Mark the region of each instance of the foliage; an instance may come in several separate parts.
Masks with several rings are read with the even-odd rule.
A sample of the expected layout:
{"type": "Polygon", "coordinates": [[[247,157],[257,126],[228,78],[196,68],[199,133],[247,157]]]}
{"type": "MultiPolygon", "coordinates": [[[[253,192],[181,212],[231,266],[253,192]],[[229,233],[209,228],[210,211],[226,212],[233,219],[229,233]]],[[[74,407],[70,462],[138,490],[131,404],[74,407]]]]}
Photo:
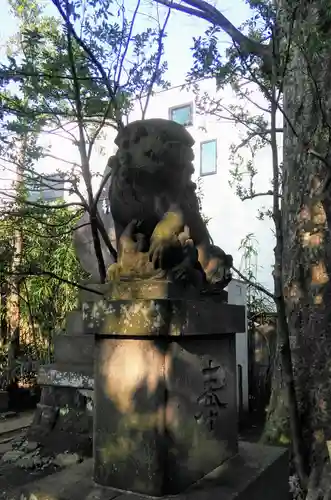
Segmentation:
{"type": "Polygon", "coordinates": [[[247,295],[247,308],[249,321],[255,321],[256,317],[264,316],[275,311],[275,303],[259,289],[255,287],[258,285],[257,279],[258,257],[258,243],[253,233],[248,233],[241,241],[239,248],[242,252],[242,258],[243,266],[241,266],[241,270],[248,282],[247,295]]]}
{"type": "MultiPolygon", "coordinates": [[[[30,350],[33,355],[32,359],[42,359],[49,355],[48,351],[51,346],[53,333],[64,328],[65,314],[76,306],[77,296],[77,289],[70,283],[76,283],[84,277],[74,252],[72,242],[72,231],[79,214],[66,209],[55,209],[46,211],[35,207],[27,209],[23,206],[21,210],[11,211],[1,217],[0,226],[0,238],[8,250],[7,254],[3,254],[0,262],[1,268],[0,278],[2,285],[12,286],[12,261],[15,251],[14,243],[15,239],[15,233],[20,232],[23,244],[20,259],[20,267],[15,269],[20,278],[20,319],[21,339],[23,343],[31,344],[30,350]]],[[[3,314],[7,313],[4,302],[2,309],[3,314]]]]}
{"type": "Polygon", "coordinates": [[[204,196],[203,187],[203,181],[201,177],[199,177],[196,184],[197,186],[196,192],[198,200],[199,205],[199,209],[203,220],[206,225],[211,221],[210,217],[207,217],[203,212],[203,200],[204,196]]]}
{"type": "MultiPolygon", "coordinates": [[[[157,20],[154,27],[139,33],[136,29],[136,20],[140,6],[140,0],[138,0],[132,18],[128,19],[124,4],[119,7],[109,1],[93,2],[52,0],[57,12],[52,16],[34,0],[10,0],[12,11],[19,22],[19,33],[12,40],[7,55],[8,63],[1,66],[2,87],[0,94],[3,112],[2,139],[2,157],[9,166],[12,159],[12,144],[17,138],[38,137],[40,133],[56,135],[72,143],[77,150],[79,162],[71,162],[61,156],[56,158],[66,166],[71,185],[71,193],[75,193],[78,203],[90,214],[90,225],[102,282],[106,273],[101,250],[100,237],[104,240],[110,252],[114,253],[109,237],[98,217],[97,200],[94,196],[92,186],[91,158],[97,142],[104,139],[108,126],[117,128],[123,126],[123,117],[130,108],[132,99],[138,97],[141,102],[143,117],[146,111],[149,99],[155,87],[166,88],[168,84],[163,75],[167,68],[166,62],[162,62],[165,31],[169,12],[162,26],[157,20]],[[85,182],[82,188],[80,178],[85,182]]],[[[25,176],[30,170],[27,165],[27,158],[37,159],[50,154],[48,150],[39,146],[34,153],[24,145],[24,161],[20,161],[20,175],[25,176]]]]}
{"type": "MultiPolygon", "coordinates": [[[[58,15],[47,15],[43,7],[33,0],[10,0],[11,7],[20,24],[20,33],[12,39],[8,57],[8,65],[2,65],[1,76],[8,85],[2,95],[3,109],[10,114],[27,116],[40,130],[47,125],[59,125],[64,119],[73,120],[78,119],[77,100],[77,83],[79,87],[80,113],[88,130],[96,132],[96,126],[118,122],[129,107],[129,99],[136,95],[146,94],[151,84],[150,80],[154,77],[153,84],[163,87],[169,85],[163,78],[163,74],[167,67],[165,63],[159,68],[156,59],[160,47],[153,51],[155,44],[159,44],[159,29],[149,29],[141,33],[133,33],[135,17],[130,21],[126,18],[123,5],[120,9],[111,2],[88,2],[76,1],[68,4],[68,17],[63,24],[58,15]],[[72,47],[68,48],[68,33],[73,25],[78,26],[81,37],[70,41],[72,47]],[[91,59],[90,52],[109,77],[106,83],[91,59]],[[28,103],[22,101],[22,93],[29,96],[28,103]],[[81,40],[84,45],[89,41],[88,52],[82,47],[81,40]],[[9,90],[14,82],[16,91],[9,90]],[[75,66],[73,75],[72,58],[75,66]]],[[[66,16],[65,8],[66,2],[53,1],[54,5],[66,16]]]]}

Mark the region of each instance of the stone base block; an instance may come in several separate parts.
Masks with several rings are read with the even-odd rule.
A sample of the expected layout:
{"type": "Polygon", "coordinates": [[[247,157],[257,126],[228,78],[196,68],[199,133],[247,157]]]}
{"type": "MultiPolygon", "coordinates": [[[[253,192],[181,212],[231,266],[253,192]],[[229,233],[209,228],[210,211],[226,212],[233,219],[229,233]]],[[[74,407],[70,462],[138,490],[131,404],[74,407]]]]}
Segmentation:
{"type": "Polygon", "coordinates": [[[88,365],[93,366],[94,358],[94,338],[91,336],[75,334],[75,335],[58,334],[54,339],[54,357],[55,363],[67,364],[70,365],[74,364],[83,365],[88,365]]]}
{"type": "Polygon", "coordinates": [[[33,422],[29,430],[28,435],[29,439],[39,442],[43,448],[55,454],[64,452],[77,453],[81,455],[90,457],[92,453],[93,423],[93,413],[91,403],[85,392],[75,388],[46,386],[42,388],[41,399],[38,405],[35,413],[33,422]]]}
{"type": "MultiPolygon", "coordinates": [[[[250,443],[240,442],[238,455],[215,470],[182,494],[170,498],[178,500],[267,500],[286,500],[290,498],[288,480],[289,476],[288,455],[287,450],[281,448],[269,447],[250,443]]],[[[43,500],[47,498],[61,498],[61,500],[113,500],[147,500],[151,497],[114,489],[96,486],[92,480],[92,459],[90,459],[40,480],[32,482],[11,492],[6,492],[5,499],[19,500],[23,497],[38,500],[43,500]]]]}
{"type": "Polygon", "coordinates": [[[78,311],[72,311],[67,313],[66,316],[66,326],[65,330],[67,335],[81,335],[83,332],[83,317],[81,311],[77,310],[78,311]]]}
{"type": "Polygon", "coordinates": [[[53,364],[40,366],[37,382],[41,386],[70,387],[81,389],[88,389],[93,390],[94,386],[93,363],[85,364],[63,363],[55,363],[53,364]]]}
{"type": "Polygon", "coordinates": [[[29,438],[38,442],[46,449],[53,453],[76,452],[83,456],[92,456],[93,418],[93,364],[86,365],[64,364],[53,364],[40,367],[38,378],[38,382],[41,386],[41,398],[36,410],[33,422],[29,430],[29,438]]]}
{"type": "Polygon", "coordinates": [[[100,485],[122,489],[127,488],[138,493],[156,496],[179,493],[237,453],[236,369],[234,335],[222,335],[211,338],[187,337],[170,343],[167,338],[151,339],[105,339],[100,337],[96,341],[95,402],[94,429],[94,480],[100,485]]]}

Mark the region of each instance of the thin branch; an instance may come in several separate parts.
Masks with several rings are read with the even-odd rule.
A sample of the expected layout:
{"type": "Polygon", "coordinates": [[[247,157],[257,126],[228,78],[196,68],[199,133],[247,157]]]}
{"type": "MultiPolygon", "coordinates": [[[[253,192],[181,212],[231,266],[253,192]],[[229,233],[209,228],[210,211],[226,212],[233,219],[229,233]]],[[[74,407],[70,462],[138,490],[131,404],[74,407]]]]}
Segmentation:
{"type": "MultiPolygon", "coordinates": [[[[13,71],[9,70],[5,70],[1,69],[0,72],[0,77],[6,78],[10,79],[10,78],[14,79],[17,76],[22,76],[22,80],[26,77],[40,78],[57,79],[73,81],[73,77],[69,75],[65,75],[54,73],[51,74],[47,73],[38,72],[38,73],[17,70],[13,71]]],[[[85,77],[81,76],[77,78],[80,81],[103,81],[102,77],[93,76],[89,76],[85,77]]]]}
{"type": "MultiPolygon", "coordinates": [[[[84,51],[98,70],[107,89],[110,97],[114,104],[115,110],[117,105],[116,95],[113,90],[110,82],[106,72],[101,64],[93,53],[93,52],[83,40],[83,39],[79,37],[74,28],[72,24],[68,21],[66,12],[63,9],[61,5],[59,0],[52,0],[52,2],[58,10],[65,23],[71,34],[75,40],[78,44],[84,51]]],[[[123,123],[118,110],[116,118],[119,127],[123,127],[123,123]]]]}
{"type": "Polygon", "coordinates": [[[120,62],[118,74],[115,85],[115,92],[116,92],[120,85],[120,81],[121,77],[122,69],[124,65],[125,58],[127,54],[128,50],[131,40],[133,30],[137,14],[140,7],[140,4],[141,0],[137,0],[137,3],[131,20],[130,27],[125,46],[120,62]]]}
{"type": "Polygon", "coordinates": [[[101,282],[104,282],[106,275],[106,270],[101,247],[98,231],[95,223],[96,219],[91,181],[91,176],[89,168],[89,161],[86,148],[84,129],[83,112],[81,98],[81,92],[80,85],[77,79],[77,74],[73,50],[71,24],[69,18],[69,5],[67,0],[65,18],[67,31],[68,53],[70,64],[71,72],[74,79],[73,83],[75,96],[75,104],[77,113],[79,136],[78,146],[81,157],[81,163],[82,173],[85,183],[87,191],[91,226],[91,229],[101,282]]]}
{"type": "Polygon", "coordinates": [[[94,203],[96,207],[102,192],[107,182],[111,176],[112,172],[110,167],[109,172],[106,173],[101,182],[97,192],[94,198],[94,203]]]}
{"type": "MultiPolygon", "coordinates": [[[[265,140],[268,140],[269,143],[271,141],[265,137],[266,135],[271,134],[271,129],[268,129],[264,131],[259,131],[251,132],[251,133],[247,135],[246,139],[245,139],[234,149],[234,153],[237,153],[239,149],[246,146],[250,141],[253,137],[259,136],[265,140]]],[[[282,128],[276,128],[275,132],[278,133],[283,133],[284,129],[282,128]]]]}
{"type": "MultiPolygon", "coordinates": [[[[240,91],[240,93],[243,97],[243,98],[247,100],[257,108],[264,113],[269,114],[270,114],[270,109],[265,108],[257,103],[247,94],[240,91]]],[[[249,82],[250,83],[251,83],[250,79],[249,82]]]]}
{"type": "Polygon", "coordinates": [[[106,246],[110,252],[110,253],[115,260],[116,262],[117,258],[117,252],[111,243],[109,236],[100,217],[98,210],[96,212],[96,223],[101,236],[106,246]]]}
{"type": "Polygon", "coordinates": [[[11,276],[25,277],[34,276],[47,276],[54,279],[58,280],[63,283],[67,284],[79,289],[87,291],[92,292],[98,295],[103,296],[104,294],[94,289],[91,289],[87,287],[76,282],[71,281],[61,277],[52,272],[48,271],[36,271],[17,273],[9,271],[4,271],[4,274],[11,276]]]}
{"type": "Polygon", "coordinates": [[[190,15],[207,20],[212,24],[218,26],[226,33],[230,36],[234,43],[235,43],[240,47],[242,54],[254,54],[270,61],[271,55],[270,45],[264,45],[254,40],[247,37],[230,22],[220,11],[203,0],[183,0],[183,3],[188,5],[189,7],[176,3],[171,0],[155,0],[156,2],[179,11],[184,12],[190,15]]]}
{"type": "Polygon", "coordinates": [[[267,296],[273,300],[277,299],[276,298],[275,295],[270,292],[265,288],[261,285],[250,280],[244,275],[236,268],[233,265],[232,268],[239,277],[248,284],[253,287],[257,290],[263,293],[267,296]]]}
{"type": "Polygon", "coordinates": [[[166,26],[167,26],[171,11],[171,9],[169,8],[164,22],[162,27],[159,32],[158,41],[158,47],[157,58],[154,70],[150,83],[147,93],[145,104],[142,109],[142,119],[145,119],[145,117],[149,102],[153,91],[153,87],[155,83],[157,76],[163,52],[163,40],[165,32],[166,26]]]}
{"type": "MultiPolygon", "coordinates": [[[[54,205],[48,204],[40,204],[36,203],[26,200],[24,200],[24,204],[34,207],[49,210],[56,210],[66,208],[73,206],[79,206],[85,208],[82,204],[83,203],[75,202],[54,205]]],[[[17,196],[13,195],[11,195],[2,191],[0,191],[0,195],[3,195],[4,197],[8,197],[14,200],[17,200],[17,196]]]]}
{"type": "Polygon", "coordinates": [[[30,230],[26,228],[24,229],[24,233],[27,233],[32,235],[36,237],[37,238],[45,239],[45,240],[62,238],[62,237],[67,235],[72,234],[77,230],[83,227],[91,225],[89,221],[88,223],[82,224],[78,226],[73,227],[66,231],[59,233],[55,234],[57,233],[52,232],[52,234],[43,234],[42,235],[40,231],[37,232],[30,230]]]}
{"type": "MultiPolygon", "coordinates": [[[[279,103],[276,98],[277,97],[273,98],[266,86],[256,77],[247,64],[243,58],[242,62],[246,67],[255,83],[257,84],[271,103],[271,104],[275,103],[278,109],[281,113],[292,132],[295,137],[301,142],[303,149],[306,153],[311,155],[318,159],[323,163],[330,169],[330,163],[326,157],[314,149],[311,148],[309,142],[305,142],[301,140],[293,124],[283,108],[279,103]]],[[[237,49],[240,56],[240,51],[238,47],[237,49]]]]}
{"type": "Polygon", "coordinates": [[[78,218],[80,214],[83,214],[82,210],[75,213],[69,218],[60,223],[54,224],[50,223],[30,212],[29,213],[29,209],[25,208],[18,212],[10,211],[1,211],[0,214],[1,217],[7,216],[13,218],[17,217],[18,218],[29,218],[35,221],[43,226],[51,228],[57,228],[70,225],[69,224],[73,221],[78,218]]]}
{"type": "Polygon", "coordinates": [[[298,9],[298,6],[295,6],[292,13],[290,27],[290,31],[289,33],[287,45],[285,53],[285,58],[282,70],[282,73],[280,81],[280,87],[278,93],[277,99],[276,100],[278,106],[278,104],[281,96],[283,85],[283,84],[287,69],[290,59],[290,51],[292,43],[292,38],[297,9],[298,9]]]}
{"type": "MultiPolygon", "coordinates": [[[[72,162],[64,159],[52,154],[48,153],[44,154],[43,155],[44,158],[48,157],[54,159],[58,161],[60,161],[71,166],[72,167],[81,167],[76,162],[72,162]]],[[[44,175],[43,177],[45,177],[44,175]]]]}
{"type": "MultiPolygon", "coordinates": [[[[253,193],[251,194],[246,196],[240,197],[242,201],[251,200],[258,197],[269,196],[273,196],[274,194],[275,193],[271,190],[268,190],[270,191],[259,193],[253,193]]],[[[278,196],[281,197],[281,195],[278,196]]]]}

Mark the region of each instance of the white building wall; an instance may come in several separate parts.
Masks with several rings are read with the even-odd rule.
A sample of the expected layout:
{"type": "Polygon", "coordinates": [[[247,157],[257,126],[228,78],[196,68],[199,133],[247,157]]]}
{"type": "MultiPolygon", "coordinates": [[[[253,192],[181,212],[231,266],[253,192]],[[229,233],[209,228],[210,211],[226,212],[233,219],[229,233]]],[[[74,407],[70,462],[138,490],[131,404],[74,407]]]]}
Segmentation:
{"type": "Polygon", "coordinates": [[[248,412],[249,406],[249,396],[248,363],[248,338],[247,315],[247,285],[241,281],[233,279],[228,286],[228,304],[245,305],[245,332],[236,332],[236,353],[237,375],[237,403],[239,407],[241,397],[242,399],[242,409],[248,412]],[[242,377],[242,384],[240,387],[240,370],[242,377]]]}

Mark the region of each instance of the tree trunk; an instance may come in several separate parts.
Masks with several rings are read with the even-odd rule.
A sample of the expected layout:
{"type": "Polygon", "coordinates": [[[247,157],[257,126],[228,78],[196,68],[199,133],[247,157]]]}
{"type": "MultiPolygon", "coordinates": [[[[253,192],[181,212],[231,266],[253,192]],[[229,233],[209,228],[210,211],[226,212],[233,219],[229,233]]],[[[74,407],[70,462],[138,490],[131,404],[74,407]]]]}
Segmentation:
{"type": "MultiPolygon", "coordinates": [[[[9,282],[10,290],[7,302],[7,318],[9,334],[8,337],[9,344],[8,357],[8,384],[13,386],[17,385],[17,378],[15,372],[16,358],[18,357],[20,345],[20,313],[21,279],[19,272],[22,260],[23,240],[22,227],[18,227],[15,231],[13,244],[14,252],[12,266],[12,276],[9,282]]],[[[23,136],[18,160],[16,164],[16,179],[15,181],[16,195],[20,199],[23,193],[24,184],[24,168],[26,155],[27,137],[23,136]]]]}
{"type": "Polygon", "coordinates": [[[8,332],[7,309],[8,286],[8,284],[4,279],[0,284],[0,346],[2,346],[6,344],[8,336],[8,332]]]}
{"type": "Polygon", "coordinates": [[[331,71],[330,28],[321,25],[327,15],[323,9],[324,0],[298,3],[293,31],[289,33],[294,3],[290,0],[284,0],[284,8],[288,7],[288,17],[284,11],[280,20],[286,35],[286,43],[292,38],[291,55],[284,82],[284,149],[282,223],[283,243],[283,291],[286,303],[286,312],[290,331],[297,395],[305,442],[305,457],[309,465],[310,477],[307,499],[330,498],[325,496],[330,489],[328,482],[329,470],[329,460],[326,442],[331,439],[331,284],[329,279],[331,270],[331,243],[329,229],[331,222],[330,183],[326,182],[331,173],[330,163],[331,101],[330,85],[331,71]],[[326,159],[321,161],[320,156],[326,159]]]}

